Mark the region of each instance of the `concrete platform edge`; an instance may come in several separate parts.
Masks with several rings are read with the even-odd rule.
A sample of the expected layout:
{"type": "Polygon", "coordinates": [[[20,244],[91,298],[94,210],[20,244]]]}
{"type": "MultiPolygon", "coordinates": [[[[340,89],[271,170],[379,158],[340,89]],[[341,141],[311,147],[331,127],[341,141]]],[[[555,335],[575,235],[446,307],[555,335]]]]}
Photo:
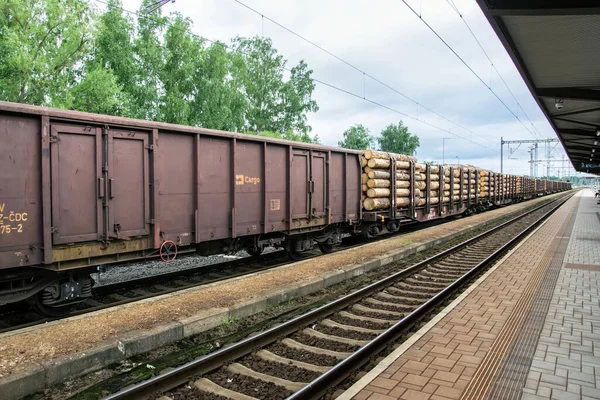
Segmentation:
{"type": "MultiPolygon", "coordinates": [[[[111,364],[122,361],[132,356],[149,351],[199,333],[215,328],[230,318],[244,318],[264,311],[266,307],[281,304],[293,298],[310,294],[348,279],[359,276],[372,270],[453,240],[471,229],[488,225],[505,216],[501,215],[479,224],[468,225],[459,231],[447,234],[429,241],[415,243],[402,249],[388,252],[371,261],[352,265],[315,279],[297,287],[283,289],[264,297],[255,298],[229,308],[212,309],[198,315],[179,320],[144,331],[130,332],[120,336],[114,343],[101,343],[97,348],[52,360],[42,364],[32,363],[32,368],[0,379],[0,400],[15,400],[40,391],[64,380],[99,370],[111,364]]],[[[289,268],[299,263],[294,263],[280,268],[289,268]]],[[[269,271],[262,271],[251,275],[259,275],[269,271]]],[[[218,282],[207,286],[225,284],[218,282]]],[[[236,277],[231,280],[243,279],[245,277],[236,277]]],[[[132,303],[118,307],[131,306],[132,303]]],[[[199,290],[195,288],[183,291],[199,290]]],[[[18,334],[18,330],[9,334],[18,334]]],[[[153,299],[140,300],[145,302],[153,299]]],[[[85,317],[78,315],[77,319],[85,317]]],[[[102,310],[97,313],[108,312],[102,310]]],[[[24,330],[36,329],[32,327],[24,330]]],[[[60,323],[65,321],[54,321],[60,323]]]]}
{"type": "Polygon", "coordinates": [[[528,239],[547,223],[548,218],[542,223],[514,248],[510,251],[482,276],[463,292],[451,303],[414,334],[391,353],[353,385],[335,399],[338,400],[350,400],[382,373],[397,359],[411,347],[416,342],[427,333],[443,318],[455,308],[474,290],[482,283],[508,258],[523,245],[527,242],[528,239]]]}

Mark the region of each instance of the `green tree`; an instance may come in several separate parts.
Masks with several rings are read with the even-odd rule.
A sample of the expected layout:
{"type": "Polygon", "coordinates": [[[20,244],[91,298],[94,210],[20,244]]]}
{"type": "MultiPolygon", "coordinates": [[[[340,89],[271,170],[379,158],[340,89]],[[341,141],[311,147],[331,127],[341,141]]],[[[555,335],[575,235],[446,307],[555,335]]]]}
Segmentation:
{"type": "Polygon", "coordinates": [[[359,150],[364,150],[368,149],[374,145],[374,138],[370,134],[369,130],[361,124],[356,124],[343,132],[344,139],[338,142],[338,146],[343,148],[359,150]]]}
{"type": "Polygon", "coordinates": [[[278,139],[288,140],[298,142],[317,144],[321,144],[317,134],[312,138],[306,133],[300,133],[300,134],[290,131],[283,133],[271,131],[264,131],[257,133],[253,131],[247,131],[246,133],[260,136],[278,139]]]}
{"type": "MultiPolygon", "coordinates": [[[[151,120],[162,120],[160,113],[160,91],[162,87],[161,74],[164,69],[164,50],[161,40],[165,26],[168,22],[167,18],[162,16],[160,8],[144,18],[138,18],[137,35],[133,43],[136,62],[136,85],[131,96],[131,113],[133,117],[151,120]]],[[[144,0],[140,8],[140,13],[144,14],[148,6],[156,2],[152,0],[144,0]]]]}
{"type": "Polygon", "coordinates": [[[0,0],[0,97],[4,100],[33,104],[49,104],[53,98],[64,96],[76,76],[81,60],[88,51],[88,46],[91,39],[91,23],[93,16],[87,1],[81,0],[0,0]]]}
{"type": "Polygon", "coordinates": [[[196,72],[200,65],[203,51],[203,44],[199,38],[190,34],[191,21],[177,13],[168,26],[165,33],[163,50],[164,60],[164,66],[160,72],[160,78],[164,92],[160,106],[161,111],[160,115],[162,120],[166,122],[190,125],[199,125],[199,113],[193,113],[197,116],[192,119],[192,110],[193,100],[196,95],[202,96],[197,90],[196,72]]]}
{"type": "Polygon", "coordinates": [[[216,42],[204,50],[200,65],[195,74],[195,80],[200,86],[194,100],[194,113],[199,113],[193,117],[194,121],[199,121],[199,125],[208,128],[242,132],[245,124],[244,116],[247,103],[246,98],[238,86],[238,82],[230,78],[235,57],[226,50],[224,44],[216,42]]]}
{"type": "Polygon", "coordinates": [[[246,129],[258,132],[265,131],[309,133],[311,129],[306,123],[306,113],[319,111],[316,101],[311,98],[315,85],[311,77],[312,72],[303,61],[291,69],[289,81],[284,80],[283,72],[286,67],[287,62],[272,45],[272,40],[258,37],[250,38],[237,37],[232,42],[237,53],[234,65],[233,77],[237,80],[247,99],[247,107],[245,115],[246,129]]]}
{"type": "Polygon", "coordinates": [[[397,153],[399,154],[414,155],[420,144],[418,136],[413,135],[408,131],[408,127],[404,126],[402,120],[397,124],[391,124],[382,130],[381,135],[378,139],[379,144],[382,151],[397,153]]]}
{"type": "MultiPolygon", "coordinates": [[[[103,76],[101,81],[97,83],[105,82],[112,88],[123,88],[114,95],[124,101],[135,96],[137,89],[137,81],[139,73],[135,58],[133,41],[135,33],[135,29],[130,17],[123,12],[121,0],[109,0],[106,12],[100,16],[95,40],[91,56],[87,64],[88,70],[93,71],[101,68],[110,69],[116,80],[117,85],[113,85],[113,80],[103,76]]],[[[126,109],[119,107],[121,113],[126,109]]],[[[96,78],[100,78],[100,74],[96,74],[96,78]]]]}
{"type": "Polygon", "coordinates": [[[110,69],[99,68],[87,73],[81,82],[74,86],[69,94],[69,107],[77,110],[103,114],[116,115],[122,115],[127,114],[125,96],[122,92],[121,87],[117,82],[117,76],[113,74],[110,69]]]}

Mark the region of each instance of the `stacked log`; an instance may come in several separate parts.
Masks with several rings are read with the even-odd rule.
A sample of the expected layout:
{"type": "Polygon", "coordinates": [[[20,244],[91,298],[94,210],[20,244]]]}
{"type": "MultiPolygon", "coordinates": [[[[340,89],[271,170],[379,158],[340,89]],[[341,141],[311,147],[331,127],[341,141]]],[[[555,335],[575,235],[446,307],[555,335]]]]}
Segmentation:
{"type": "MultiPolygon", "coordinates": [[[[362,174],[363,206],[365,210],[369,211],[390,209],[392,196],[392,187],[394,187],[397,208],[403,208],[411,205],[418,206],[425,206],[427,195],[431,205],[439,204],[441,196],[443,203],[474,200],[478,197],[482,199],[490,199],[495,196],[501,196],[508,197],[512,192],[521,193],[527,190],[528,180],[521,180],[514,176],[503,174],[493,174],[489,171],[470,165],[443,165],[443,173],[440,166],[418,163],[415,157],[378,151],[368,150],[361,156],[362,174]],[[414,175],[410,177],[411,163],[414,163],[414,175]],[[395,162],[395,176],[392,176],[392,162],[395,162]],[[429,168],[429,185],[427,185],[427,168],[429,168]],[[410,198],[412,192],[414,198],[410,198]]],[[[536,182],[532,179],[530,185],[535,186],[536,182]]]]}
{"type": "MultiPolygon", "coordinates": [[[[434,205],[439,203],[440,187],[440,176],[439,172],[440,172],[439,166],[430,165],[429,170],[430,168],[430,178],[429,187],[425,189],[429,191],[430,200],[430,204],[434,205]]],[[[427,199],[421,199],[424,205],[427,199]]],[[[441,189],[443,192],[443,187],[441,189]]]]}
{"type": "Polygon", "coordinates": [[[363,200],[363,208],[369,211],[389,209],[390,205],[392,179],[395,185],[396,203],[397,207],[406,207],[411,204],[410,197],[411,191],[410,162],[415,163],[414,183],[414,204],[417,205],[422,201],[422,193],[425,189],[424,164],[417,163],[417,159],[412,156],[404,155],[372,150],[366,150],[361,159],[361,163],[363,170],[362,178],[363,200]],[[391,159],[395,159],[395,176],[392,177],[391,159]]]}
{"type": "Polygon", "coordinates": [[[481,197],[486,197],[490,195],[490,172],[486,170],[480,169],[479,171],[478,169],[479,179],[479,185],[478,190],[480,198],[481,197]]]}

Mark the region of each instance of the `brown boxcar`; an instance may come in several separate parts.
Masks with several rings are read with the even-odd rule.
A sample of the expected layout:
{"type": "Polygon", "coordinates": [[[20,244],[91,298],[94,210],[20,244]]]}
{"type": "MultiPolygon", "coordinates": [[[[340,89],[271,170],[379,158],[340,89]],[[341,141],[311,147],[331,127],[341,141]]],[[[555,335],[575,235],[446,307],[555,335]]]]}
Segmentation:
{"type": "Polygon", "coordinates": [[[206,254],[246,249],[254,253],[271,244],[285,245],[291,252],[306,250],[316,242],[325,249],[339,242],[341,231],[359,223],[361,217],[360,168],[359,152],[197,128],[0,102],[0,272],[0,304],[29,297],[44,288],[40,296],[45,307],[68,303],[65,291],[74,290],[76,294],[89,293],[89,268],[97,265],[147,257],[161,251],[164,258],[172,257],[176,248],[189,249],[206,254]]]}

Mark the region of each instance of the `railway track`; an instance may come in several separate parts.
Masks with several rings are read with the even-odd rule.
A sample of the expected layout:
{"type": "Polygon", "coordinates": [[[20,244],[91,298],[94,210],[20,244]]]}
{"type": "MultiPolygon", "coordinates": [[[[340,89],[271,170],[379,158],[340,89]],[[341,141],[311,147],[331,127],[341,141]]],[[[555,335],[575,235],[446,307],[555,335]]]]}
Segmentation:
{"type": "Polygon", "coordinates": [[[105,285],[93,288],[92,297],[80,303],[66,315],[58,316],[54,318],[42,315],[22,304],[0,313],[0,333],[24,328],[62,318],[79,315],[140,300],[194,287],[254,273],[267,269],[286,264],[287,260],[285,252],[280,250],[253,257],[247,257],[160,274],[105,285]]]}
{"type": "MultiPolygon", "coordinates": [[[[27,304],[23,303],[5,306],[0,309],[0,334],[30,327],[63,318],[71,317],[170,293],[195,287],[251,274],[295,262],[289,258],[284,250],[277,250],[257,256],[246,257],[159,274],[142,277],[104,285],[92,288],[92,297],[80,303],[70,311],[58,314],[54,317],[41,314],[27,304]]],[[[444,220],[435,220],[430,222],[409,224],[401,233],[408,233],[412,231],[444,223],[444,220]]],[[[348,237],[333,252],[341,251],[358,244],[356,238],[348,237]]],[[[316,249],[303,254],[301,261],[322,255],[321,251],[316,249]]],[[[373,241],[384,240],[387,236],[375,238],[373,241]]],[[[185,255],[184,257],[193,258],[195,255],[185,255]]]]}
{"type": "Polygon", "coordinates": [[[212,400],[231,399],[318,399],[349,376],[357,369],[404,334],[416,322],[424,318],[473,278],[484,270],[565,202],[571,196],[564,196],[554,201],[538,207],[427,259],[309,312],[228,347],[161,374],[108,397],[108,400],[149,398],[188,399],[200,398],[212,400]]]}

